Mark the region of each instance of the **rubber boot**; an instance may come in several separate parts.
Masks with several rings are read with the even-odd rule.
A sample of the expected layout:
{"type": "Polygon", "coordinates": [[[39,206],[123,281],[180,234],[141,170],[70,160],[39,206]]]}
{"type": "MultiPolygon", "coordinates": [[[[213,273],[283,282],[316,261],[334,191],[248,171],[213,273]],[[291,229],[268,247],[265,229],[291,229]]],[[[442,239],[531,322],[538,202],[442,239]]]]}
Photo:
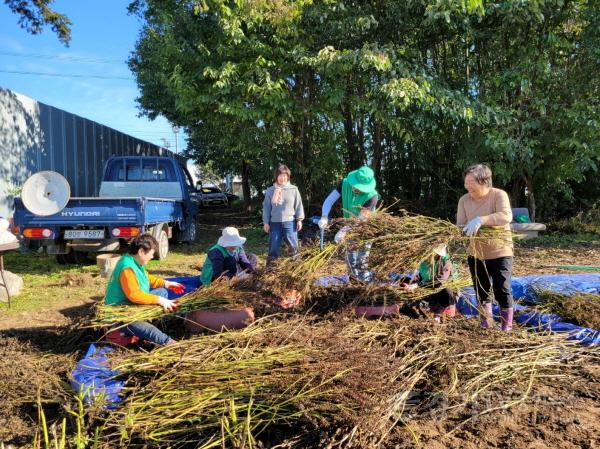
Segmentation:
{"type": "Polygon", "coordinates": [[[441,319],[443,312],[443,308],[439,306],[435,305],[430,305],[430,310],[433,314],[433,318],[436,323],[441,323],[442,319],[441,319]]]}
{"type": "Polygon", "coordinates": [[[442,314],[443,315],[449,317],[455,317],[456,315],[456,305],[450,305],[443,309],[442,314]]]}
{"type": "Polygon", "coordinates": [[[504,331],[510,331],[512,330],[513,318],[513,309],[514,308],[511,307],[507,308],[502,308],[501,311],[501,330],[504,331]]]}
{"type": "Polygon", "coordinates": [[[494,321],[492,311],[492,302],[481,305],[483,310],[480,310],[480,324],[482,328],[494,328],[494,321]]]}

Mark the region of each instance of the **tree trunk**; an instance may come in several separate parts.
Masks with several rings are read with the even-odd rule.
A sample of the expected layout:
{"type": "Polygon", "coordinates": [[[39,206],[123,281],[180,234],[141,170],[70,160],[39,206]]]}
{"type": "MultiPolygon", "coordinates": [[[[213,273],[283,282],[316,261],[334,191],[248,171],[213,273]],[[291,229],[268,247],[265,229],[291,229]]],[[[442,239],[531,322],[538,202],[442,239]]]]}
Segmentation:
{"type": "Polygon", "coordinates": [[[534,188],[532,178],[526,173],[523,174],[523,179],[525,183],[527,189],[528,205],[530,216],[531,221],[534,222],[536,221],[536,206],[534,192],[534,188]]]}
{"type": "Polygon", "coordinates": [[[381,172],[383,152],[382,151],[382,125],[377,119],[373,117],[371,125],[373,137],[373,146],[372,150],[373,156],[373,167],[378,184],[380,186],[383,178],[381,172]]]}
{"type": "Polygon", "coordinates": [[[251,212],[252,210],[251,192],[250,185],[250,168],[248,163],[244,160],[242,163],[242,191],[244,199],[244,208],[247,212],[251,212]]]}

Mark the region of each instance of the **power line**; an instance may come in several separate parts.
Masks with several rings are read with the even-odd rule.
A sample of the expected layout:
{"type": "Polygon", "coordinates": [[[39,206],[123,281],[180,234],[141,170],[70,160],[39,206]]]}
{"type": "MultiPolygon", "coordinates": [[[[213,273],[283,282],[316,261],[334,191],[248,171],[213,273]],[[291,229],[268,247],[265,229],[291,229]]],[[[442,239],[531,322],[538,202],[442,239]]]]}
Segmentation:
{"type": "Polygon", "coordinates": [[[93,63],[104,63],[108,64],[119,63],[124,63],[124,61],[115,59],[110,59],[90,58],[80,57],[65,55],[52,55],[46,54],[26,53],[22,53],[8,52],[0,51],[0,55],[16,57],[34,58],[41,59],[71,61],[93,63]]]}
{"type": "Polygon", "coordinates": [[[77,78],[86,78],[107,79],[111,79],[132,80],[132,78],[130,77],[105,76],[101,75],[94,75],[72,74],[66,74],[48,73],[40,72],[18,71],[4,70],[0,70],[0,73],[18,74],[25,75],[52,76],[51,77],[77,78]]]}

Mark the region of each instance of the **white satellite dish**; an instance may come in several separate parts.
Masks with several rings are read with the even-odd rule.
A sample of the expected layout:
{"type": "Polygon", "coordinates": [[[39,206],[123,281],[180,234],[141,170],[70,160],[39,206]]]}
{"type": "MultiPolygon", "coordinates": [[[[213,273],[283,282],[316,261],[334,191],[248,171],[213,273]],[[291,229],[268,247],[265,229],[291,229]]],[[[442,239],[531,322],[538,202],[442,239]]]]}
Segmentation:
{"type": "Polygon", "coordinates": [[[29,177],[25,182],[22,188],[21,199],[27,210],[36,215],[43,216],[47,216],[55,214],[61,211],[67,204],[70,198],[70,186],[66,178],[57,172],[49,171],[41,171],[29,177]]]}

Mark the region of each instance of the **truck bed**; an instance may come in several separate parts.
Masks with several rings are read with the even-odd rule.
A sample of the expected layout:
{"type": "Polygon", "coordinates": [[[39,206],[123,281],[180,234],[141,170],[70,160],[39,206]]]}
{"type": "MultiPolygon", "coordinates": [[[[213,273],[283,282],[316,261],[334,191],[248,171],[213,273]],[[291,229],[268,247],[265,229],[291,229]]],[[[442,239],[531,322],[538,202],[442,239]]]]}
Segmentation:
{"type": "Polygon", "coordinates": [[[54,227],[61,226],[97,226],[120,225],[150,225],[159,223],[179,221],[183,220],[183,210],[181,201],[170,199],[143,197],[76,197],[70,199],[66,207],[59,213],[48,216],[38,216],[31,213],[23,206],[20,198],[15,198],[15,212],[14,219],[16,224],[20,226],[50,226],[54,227]]]}

